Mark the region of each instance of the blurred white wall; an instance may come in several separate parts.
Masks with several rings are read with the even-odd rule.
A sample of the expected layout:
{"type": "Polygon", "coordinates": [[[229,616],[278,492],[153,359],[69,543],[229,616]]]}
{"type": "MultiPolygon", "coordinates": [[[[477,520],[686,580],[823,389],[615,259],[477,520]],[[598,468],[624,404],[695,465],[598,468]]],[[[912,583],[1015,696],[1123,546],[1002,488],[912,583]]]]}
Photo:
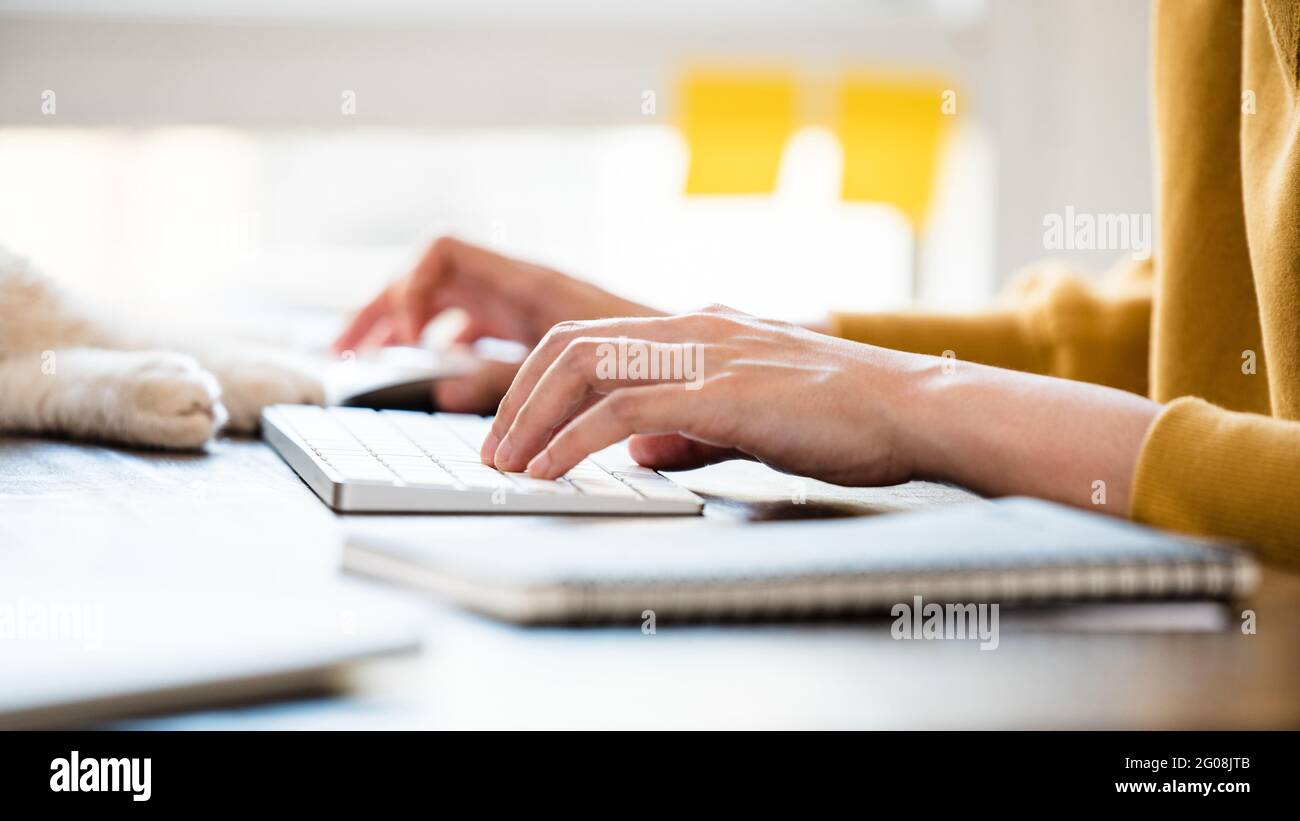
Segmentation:
{"type": "Polygon", "coordinates": [[[839,201],[837,142],[816,128],[799,133],[789,144],[778,189],[772,196],[684,197],[686,149],[677,131],[662,125],[563,130],[513,129],[252,131],[207,127],[128,129],[0,129],[0,178],[16,196],[0,197],[0,243],[7,243],[99,303],[127,312],[146,306],[150,313],[244,312],[252,304],[346,310],[410,266],[421,247],[434,236],[447,232],[571,272],[649,304],[683,311],[715,299],[755,313],[805,320],[820,317],[829,306],[870,310],[906,304],[910,245],[903,219],[884,206],[839,201]]]}
{"type": "Polygon", "coordinates": [[[1144,0],[994,0],[990,6],[988,61],[982,64],[983,109],[980,116],[989,123],[998,161],[997,185],[996,256],[999,274],[1005,278],[1017,266],[1049,254],[1095,270],[1108,266],[1117,254],[1099,251],[1045,251],[1042,241],[1044,215],[1073,206],[1078,213],[1150,214],[1155,206],[1150,101],[1150,4],[1144,0]]]}
{"type": "MultiPolygon", "coordinates": [[[[157,272],[186,266],[275,288],[269,269],[292,270],[281,286],[320,271],[323,284],[362,270],[321,300],[336,303],[396,272],[422,237],[446,227],[534,255],[629,291],[655,279],[664,304],[709,290],[751,297],[754,310],[808,311],[818,298],[857,307],[889,307],[906,298],[907,240],[885,213],[834,203],[836,148],[814,128],[791,144],[781,191],[771,202],[690,203],[673,194],[683,156],[669,129],[676,71],[695,60],[779,61],[825,79],[847,66],[911,66],[942,71],[958,79],[963,127],[949,154],[934,229],[926,247],[927,301],[954,306],[986,295],[1017,266],[1042,256],[1042,217],[1072,204],[1078,211],[1143,212],[1151,210],[1147,73],[1148,7],[1139,0],[725,0],[716,3],[483,0],[476,2],[240,0],[169,3],[162,0],[0,0],[0,191],[45,191],[22,202],[0,199],[0,242],[18,242],[52,226],[77,235],[44,239],[98,249],[124,233],[146,248],[157,272]],[[778,299],[790,283],[771,281],[794,245],[768,244],[783,233],[818,244],[811,275],[796,270],[802,298],[778,299]],[[256,230],[259,259],[231,262],[229,250],[256,230]],[[166,221],[167,206],[201,220],[197,238],[166,221]],[[658,114],[641,113],[643,91],[658,94],[658,114]],[[356,115],[342,114],[341,92],[355,92],[356,115]],[[41,110],[45,90],[57,92],[57,114],[41,110]],[[81,214],[65,224],[48,216],[81,214]],[[225,160],[205,168],[202,155],[225,160]],[[621,171],[599,158],[631,164],[621,171]],[[600,233],[582,229],[600,218],[600,233]]],[[[117,278],[143,266],[139,250],[119,256],[117,278]]],[[[160,275],[138,276],[141,293],[166,291],[160,275]]],[[[1081,264],[1099,269],[1110,261],[1094,252],[1075,252],[1081,264]]]]}

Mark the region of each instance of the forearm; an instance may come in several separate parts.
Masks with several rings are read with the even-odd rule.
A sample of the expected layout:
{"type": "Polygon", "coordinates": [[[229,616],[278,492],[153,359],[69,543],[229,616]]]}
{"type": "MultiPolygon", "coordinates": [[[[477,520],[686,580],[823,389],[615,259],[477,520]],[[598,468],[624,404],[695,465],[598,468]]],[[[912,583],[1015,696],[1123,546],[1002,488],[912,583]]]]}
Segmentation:
{"type": "Polygon", "coordinates": [[[1028,374],[936,357],[914,357],[906,364],[899,427],[916,476],[954,482],[988,495],[1030,495],[1125,517],[1128,511],[1134,471],[1143,438],[1161,406],[1132,393],[1091,384],[1028,374]]]}

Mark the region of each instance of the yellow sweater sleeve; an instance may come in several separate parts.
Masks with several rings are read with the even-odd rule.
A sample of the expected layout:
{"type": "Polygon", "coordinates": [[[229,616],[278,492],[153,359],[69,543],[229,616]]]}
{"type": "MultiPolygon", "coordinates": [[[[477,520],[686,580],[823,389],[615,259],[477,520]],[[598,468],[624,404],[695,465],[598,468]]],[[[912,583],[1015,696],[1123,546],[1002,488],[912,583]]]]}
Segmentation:
{"type": "Polygon", "coordinates": [[[953,356],[957,359],[1106,385],[1146,395],[1148,386],[1152,285],[1151,261],[1124,264],[1096,283],[1087,281],[1054,264],[1044,264],[1021,275],[1011,286],[1003,303],[986,311],[970,314],[921,313],[831,314],[832,334],[864,343],[916,353],[953,356]]]}
{"type": "Polygon", "coordinates": [[[1300,446],[1300,422],[1224,410],[1198,398],[1178,398],[1164,407],[1148,432],[1140,452],[1133,485],[1130,514],[1134,520],[1159,527],[1236,539],[1254,545],[1265,558],[1295,563],[1300,561],[1300,446]]]}

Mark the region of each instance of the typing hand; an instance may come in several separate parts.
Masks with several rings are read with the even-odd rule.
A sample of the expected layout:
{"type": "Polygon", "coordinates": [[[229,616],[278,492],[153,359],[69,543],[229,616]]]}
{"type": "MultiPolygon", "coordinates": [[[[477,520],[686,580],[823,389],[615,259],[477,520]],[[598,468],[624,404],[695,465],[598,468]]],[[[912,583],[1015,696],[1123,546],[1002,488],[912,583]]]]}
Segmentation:
{"type": "Polygon", "coordinates": [[[912,471],[896,444],[897,414],[907,371],[919,367],[915,357],[821,335],[791,324],[762,320],[718,306],[678,316],[561,323],[551,329],[522,365],[502,403],[480,454],[484,461],[506,471],[526,471],[539,478],[557,478],[587,456],[631,435],[630,450],[639,463],[655,468],[682,469],[730,458],[751,457],[786,471],[844,484],[889,484],[905,481],[912,471]]]}
{"type": "MultiPolygon", "coordinates": [[[[484,248],[444,236],[433,243],[413,271],[388,286],[358,312],[332,346],[336,353],[395,344],[416,344],[425,326],[442,311],[457,307],[465,312],[468,320],[454,341],[468,344],[485,337],[516,341],[532,347],[552,325],[565,320],[590,319],[606,316],[647,316],[656,312],[551,269],[502,256],[484,248]]],[[[514,372],[514,366],[490,362],[473,375],[436,383],[438,407],[452,411],[481,411],[495,406],[514,372]]]]}

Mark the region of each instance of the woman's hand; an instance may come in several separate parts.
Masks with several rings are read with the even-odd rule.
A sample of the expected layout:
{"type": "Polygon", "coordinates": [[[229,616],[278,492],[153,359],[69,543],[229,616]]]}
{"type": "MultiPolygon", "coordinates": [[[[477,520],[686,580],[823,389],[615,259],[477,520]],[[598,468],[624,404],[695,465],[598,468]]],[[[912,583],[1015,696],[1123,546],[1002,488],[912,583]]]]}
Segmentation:
{"type": "Polygon", "coordinates": [[[524,363],[501,404],[481,456],[499,468],[551,479],[564,473],[588,455],[632,435],[632,456],[649,467],[681,469],[737,456],[752,457],[784,471],[848,485],[890,484],[908,480],[913,470],[899,445],[897,415],[906,410],[898,400],[909,369],[928,359],[826,337],[792,324],[761,320],[719,306],[680,316],[562,323],[551,330],[524,363]]]}
{"type": "Polygon", "coordinates": [[[784,471],[846,485],[882,485],[920,478],[950,481],[988,495],[1031,495],[1125,517],[1139,447],[1160,406],[1144,397],[1111,388],[1000,369],[952,359],[899,352],[832,338],[786,323],[761,320],[721,307],[681,316],[562,323],[551,330],[524,363],[501,404],[480,456],[499,468],[551,479],[563,474],[587,456],[631,435],[630,452],[644,466],[679,470],[729,458],[752,457],[784,471]],[[656,372],[646,365],[653,357],[660,364],[656,372]]]}
{"type": "MultiPolygon", "coordinates": [[[[454,340],[467,345],[485,336],[514,341],[533,347],[552,326],[561,321],[603,317],[655,315],[655,311],[548,268],[516,260],[446,236],[434,241],[413,272],[391,284],[360,310],[333,344],[335,353],[397,344],[415,344],[426,325],[444,310],[457,307],[466,313],[467,321],[454,340]]],[[[454,411],[484,411],[494,407],[512,378],[516,366],[492,361],[470,376],[436,383],[438,407],[454,411]]]]}
{"type": "Polygon", "coordinates": [[[336,352],[393,344],[415,344],[427,323],[445,310],[459,307],[469,319],[455,341],[468,344],[484,336],[520,342],[530,347],[536,344],[551,326],[564,320],[619,316],[655,315],[656,311],[618,297],[592,285],[547,268],[496,254],[489,250],[445,236],[435,240],[413,271],[384,289],[355,316],[333,345],[336,352]]]}
{"type": "MultiPolygon", "coordinates": [[[[410,275],[394,284],[363,309],[336,343],[336,350],[416,340],[427,321],[447,308],[462,308],[470,318],[458,341],[490,336],[537,346],[513,378],[481,453],[486,463],[547,478],[561,475],[592,453],[631,435],[630,452],[641,464],[662,469],[684,469],[738,456],[757,459],[785,471],[847,485],[880,485],[921,478],[951,481],[989,495],[1028,494],[1124,516],[1141,441],[1160,407],[1149,400],[1123,391],[930,356],[903,353],[828,337],[791,324],[761,320],[720,307],[670,318],[549,269],[516,261],[455,240],[440,239],[410,275]]],[[[515,366],[497,363],[466,379],[439,381],[436,398],[443,410],[489,410],[515,366]]]]}

